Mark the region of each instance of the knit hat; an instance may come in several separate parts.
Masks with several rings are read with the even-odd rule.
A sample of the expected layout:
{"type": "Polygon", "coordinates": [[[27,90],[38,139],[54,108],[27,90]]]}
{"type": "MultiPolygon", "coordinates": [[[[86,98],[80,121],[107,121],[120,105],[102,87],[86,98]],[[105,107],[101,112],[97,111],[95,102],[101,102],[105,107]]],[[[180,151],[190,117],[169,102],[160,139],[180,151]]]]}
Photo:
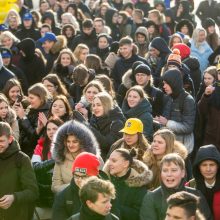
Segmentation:
{"type": "Polygon", "coordinates": [[[134,71],[134,75],[136,75],[138,73],[142,73],[147,75],[151,75],[151,70],[149,66],[145,64],[141,64],[137,66],[134,71]]]}
{"type": "Polygon", "coordinates": [[[99,173],[99,169],[100,163],[96,155],[86,152],[82,152],[84,153],[80,153],[75,159],[73,163],[72,169],[72,173],[77,172],[83,173],[84,174],[88,176],[97,176],[99,173]]]}
{"type": "Polygon", "coordinates": [[[169,56],[167,62],[168,65],[174,65],[178,67],[179,68],[181,68],[181,58],[179,49],[174,49],[170,55],[169,56]]]}
{"type": "Polygon", "coordinates": [[[215,21],[211,18],[206,18],[204,22],[203,21],[202,25],[206,30],[208,27],[215,26],[215,21]]]}
{"type": "Polygon", "coordinates": [[[191,51],[190,49],[191,48],[186,45],[187,44],[182,43],[178,43],[174,45],[173,48],[174,49],[178,49],[180,52],[181,60],[183,60],[189,56],[191,51]]]}

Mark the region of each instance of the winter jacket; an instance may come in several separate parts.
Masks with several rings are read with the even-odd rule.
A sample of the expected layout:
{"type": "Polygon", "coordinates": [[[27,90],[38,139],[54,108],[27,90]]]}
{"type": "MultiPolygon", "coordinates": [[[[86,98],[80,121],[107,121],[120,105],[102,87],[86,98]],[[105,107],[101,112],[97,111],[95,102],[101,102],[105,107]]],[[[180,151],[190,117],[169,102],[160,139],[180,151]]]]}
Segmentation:
{"type": "Polygon", "coordinates": [[[121,177],[116,177],[109,174],[109,169],[108,160],[106,163],[104,167],[104,172],[105,172],[110,176],[110,180],[113,184],[115,186],[117,198],[118,200],[118,208],[119,206],[121,220],[138,220],[139,218],[139,213],[143,198],[147,191],[146,185],[151,181],[152,177],[152,173],[144,163],[138,160],[134,160],[130,170],[123,176],[121,177]]]}
{"type": "MultiPolygon", "coordinates": [[[[149,101],[152,106],[152,114],[154,117],[160,115],[162,115],[164,103],[165,96],[163,92],[159,89],[150,84],[147,85],[143,88],[149,98],[149,101]]],[[[118,101],[119,106],[121,106],[127,91],[133,86],[136,85],[133,74],[132,75],[132,70],[130,70],[126,72],[122,78],[122,82],[119,87],[118,92],[116,95],[117,103],[118,101]]]]}
{"type": "Polygon", "coordinates": [[[32,219],[34,208],[34,204],[38,196],[38,190],[36,178],[29,159],[27,155],[20,151],[20,148],[17,142],[13,141],[8,147],[5,152],[0,154],[0,177],[1,175],[0,182],[0,197],[3,197],[5,195],[13,194],[15,198],[14,202],[12,204],[8,209],[4,209],[0,208],[0,219],[9,220],[15,219],[20,220],[28,220],[32,219]]]}
{"type": "Polygon", "coordinates": [[[199,48],[197,48],[194,41],[193,40],[189,43],[191,43],[191,56],[196,57],[198,60],[200,65],[200,69],[203,74],[204,70],[208,67],[209,63],[208,59],[209,57],[213,52],[213,51],[207,42],[205,40],[202,44],[201,42],[199,48]]]}
{"type": "Polygon", "coordinates": [[[88,127],[81,123],[74,120],[67,122],[60,127],[56,133],[54,140],[54,144],[52,147],[52,157],[55,161],[55,165],[53,173],[52,184],[52,191],[57,192],[62,190],[68,186],[72,178],[72,165],[75,158],[78,154],[84,151],[92,153],[96,155],[100,158],[100,151],[99,146],[93,134],[88,127]],[[65,144],[65,138],[67,134],[72,134],[82,141],[80,148],[80,150],[75,153],[71,154],[66,148],[64,142],[65,144]]]}
{"type": "Polygon", "coordinates": [[[38,141],[38,143],[34,151],[34,153],[31,160],[36,176],[38,184],[39,190],[39,194],[40,192],[39,198],[37,202],[37,206],[42,207],[51,207],[53,203],[54,195],[51,190],[53,168],[55,163],[53,159],[51,159],[51,152],[49,151],[47,156],[47,160],[43,160],[43,151],[44,145],[43,147],[44,142],[44,138],[42,136],[38,141]]]}
{"type": "MultiPolygon", "coordinates": [[[[202,120],[205,120],[205,128],[203,144],[214,144],[218,149],[220,152],[220,137],[218,132],[220,128],[220,109],[215,107],[212,105],[210,103],[211,96],[210,95],[208,96],[204,94],[203,95],[202,97],[198,103],[198,108],[199,114],[202,120]]],[[[218,99],[220,98],[219,96],[218,99]]]]}
{"type": "Polygon", "coordinates": [[[135,54],[130,57],[131,58],[125,59],[122,57],[119,58],[116,62],[111,74],[111,78],[112,78],[114,82],[115,90],[117,91],[118,88],[122,81],[122,78],[125,72],[132,67],[133,63],[137,61],[141,61],[146,64],[146,60],[143,58],[135,54]]]}
{"type": "Polygon", "coordinates": [[[90,120],[90,125],[93,132],[100,146],[103,159],[105,158],[112,144],[117,140],[122,137],[122,134],[118,132],[123,128],[125,120],[125,118],[121,110],[117,105],[114,109],[110,110],[108,114],[100,117],[97,117],[93,114],[90,120]]]}
{"type": "Polygon", "coordinates": [[[163,116],[168,119],[166,126],[174,132],[177,140],[181,142],[187,147],[188,153],[192,152],[194,145],[194,138],[193,131],[195,120],[196,109],[195,106],[195,102],[192,96],[187,93],[183,88],[183,84],[179,70],[168,70],[163,76],[163,80],[172,88],[172,93],[164,108],[163,116]]]}
{"type": "Polygon", "coordinates": [[[124,114],[127,119],[132,118],[137,118],[141,120],[143,124],[144,128],[143,134],[146,136],[148,140],[152,140],[153,130],[153,125],[152,108],[150,102],[145,98],[138,104],[137,105],[137,106],[130,108],[126,99],[124,99],[122,106],[122,110],[124,114]]]}
{"type": "Polygon", "coordinates": [[[204,197],[201,192],[195,189],[188,187],[184,186],[184,182],[182,181],[179,186],[178,188],[172,189],[173,188],[168,188],[163,184],[159,187],[153,191],[148,191],[143,200],[143,202],[140,211],[140,220],[164,220],[166,216],[166,211],[168,206],[166,201],[169,196],[177,192],[184,191],[191,193],[199,197],[200,197],[199,208],[199,209],[203,215],[204,215],[206,220],[212,220],[212,216],[210,210],[206,201],[204,197]]]}
{"type": "Polygon", "coordinates": [[[20,132],[20,140],[19,142],[21,146],[22,151],[29,155],[28,156],[32,157],[33,152],[35,147],[37,144],[37,140],[39,139],[39,135],[36,134],[36,130],[37,126],[38,118],[39,113],[42,112],[46,115],[47,115],[50,106],[49,102],[47,103],[37,109],[30,109],[27,115],[27,118],[20,119],[18,120],[20,132]]]}
{"type": "Polygon", "coordinates": [[[218,165],[219,166],[220,164],[220,154],[216,147],[213,145],[206,145],[204,146],[199,148],[196,155],[193,166],[193,173],[194,179],[191,180],[188,184],[189,186],[197,189],[201,191],[205,197],[213,214],[214,220],[216,220],[220,219],[220,208],[219,210],[220,204],[220,170],[219,167],[216,175],[216,180],[214,185],[212,189],[207,188],[204,182],[204,179],[200,171],[199,166],[203,161],[207,160],[211,160],[215,161],[218,165]]]}
{"type": "Polygon", "coordinates": [[[67,219],[70,220],[83,220],[81,219],[86,220],[118,220],[120,219],[111,213],[107,214],[109,215],[104,216],[97,213],[93,211],[86,206],[82,206],[82,207],[79,213],[78,213],[74,215],[67,219]]]}
{"type": "Polygon", "coordinates": [[[19,62],[18,67],[23,71],[25,76],[26,76],[28,83],[29,88],[32,85],[36,83],[41,82],[42,78],[46,75],[46,71],[44,62],[42,58],[35,54],[35,44],[33,40],[29,38],[22,40],[17,46],[21,52],[22,50],[25,55],[26,56],[22,56],[19,62]]]}

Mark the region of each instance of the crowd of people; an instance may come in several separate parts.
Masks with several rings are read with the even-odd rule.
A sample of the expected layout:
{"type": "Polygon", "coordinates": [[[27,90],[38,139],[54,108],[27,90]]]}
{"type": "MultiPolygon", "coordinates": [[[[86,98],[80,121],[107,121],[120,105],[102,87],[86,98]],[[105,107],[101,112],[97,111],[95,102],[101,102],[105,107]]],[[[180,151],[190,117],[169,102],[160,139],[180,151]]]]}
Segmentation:
{"type": "Polygon", "coordinates": [[[0,220],[72,220],[170,220],[175,219],[194,220],[220,220],[220,214],[220,119],[220,3],[214,0],[202,0],[195,9],[193,0],[176,0],[170,1],[154,0],[152,5],[146,0],[39,0],[39,6],[35,9],[36,1],[16,0],[19,10],[11,9],[0,27],[0,220]]]}

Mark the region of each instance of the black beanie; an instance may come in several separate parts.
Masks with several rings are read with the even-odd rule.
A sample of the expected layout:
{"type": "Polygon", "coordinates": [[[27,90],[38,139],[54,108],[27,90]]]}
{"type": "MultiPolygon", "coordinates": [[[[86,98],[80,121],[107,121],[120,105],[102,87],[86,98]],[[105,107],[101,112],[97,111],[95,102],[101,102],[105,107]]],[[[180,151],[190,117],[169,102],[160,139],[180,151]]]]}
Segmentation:
{"type": "Polygon", "coordinates": [[[137,66],[134,71],[134,75],[136,75],[138,73],[142,73],[147,75],[151,75],[151,70],[149,66],[145,64],[141,64],[137,66]]]}

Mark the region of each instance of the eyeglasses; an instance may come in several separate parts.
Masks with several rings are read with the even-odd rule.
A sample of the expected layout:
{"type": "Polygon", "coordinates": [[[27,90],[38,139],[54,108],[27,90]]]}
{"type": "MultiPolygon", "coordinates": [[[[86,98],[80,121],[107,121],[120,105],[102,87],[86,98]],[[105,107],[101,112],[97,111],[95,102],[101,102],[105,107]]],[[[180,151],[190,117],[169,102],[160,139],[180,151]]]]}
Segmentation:
{"type": "Polygon", "coordinates": [[[87,178],[89,176],[85,175],[80,176],[82,175],[73,174],[74,179],[82,179],[83,180],[87,178]]]}

